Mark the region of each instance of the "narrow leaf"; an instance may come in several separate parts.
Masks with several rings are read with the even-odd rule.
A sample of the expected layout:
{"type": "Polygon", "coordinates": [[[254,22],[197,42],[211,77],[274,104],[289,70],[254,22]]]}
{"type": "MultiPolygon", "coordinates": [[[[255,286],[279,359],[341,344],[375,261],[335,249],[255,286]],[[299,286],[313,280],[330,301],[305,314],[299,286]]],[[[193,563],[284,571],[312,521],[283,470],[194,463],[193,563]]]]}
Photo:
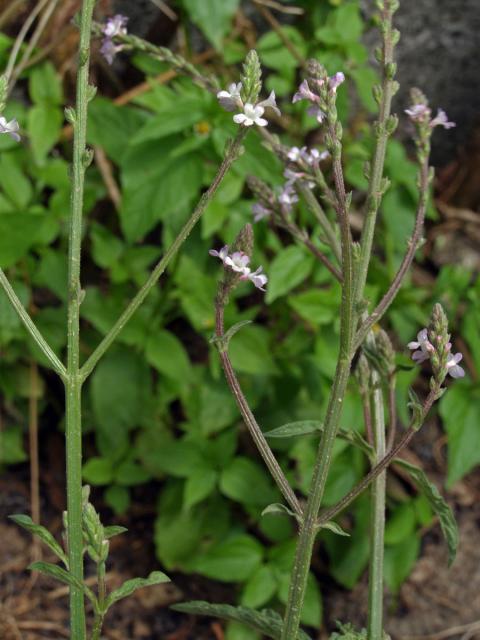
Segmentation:
{"type": "Polygon", "coordinates": [[[345,531],[341,526],[336,523],[332,521],[328,521],[320,526],[320,529],[325,529],[329,530],[338,535],[346,537],[350,537],[350,534],[345,531]]]}
{"type": "Polygon", "coordinates": [[[302,421],[298,421],[285,424],[264,434],[268,438],[284,438],[315,434],[320,434],[323,430],[323,423],[316,420],[304,420],[302,421]]]}
{"type": "Polygon", "coordinates": [[[269,505],[263,510],[261,514],[262,516],[267,515],[287,515],[293,517],[298,520],[299,520],[298,516],[290,509],[285,505],[281,503],[274,503],[269,505]]]}
{"type": "MultiPolygon", "coordinates": [[[[203,601],[194,601],[171,606],[173,610],[189,614],[210,616],[222,619],[241,623],[274,640],[281,640],[282,620],[279,614],[273,610],[265,609],[258,611],[244,607],[235,607],[230,605],[220,604],[213,604],[203,601]]],[[[300,630],[298,634],[298,640],[311,640],[309,636],[300,630]]]]}
{"type": "Polygon", "coordinates": [[[28,567],[32,571],[37,571],[43,574],[56,579],[63,583],[85,591],[84,585],[78,580],[64,569],[54,564],[45,562],[34,562],[28,567]]]}
{"type": "Polygon", "coordinates": [[[119,535],[128,531],[128,529],[127,528],[122,526],[112,525],[113,526],[108,526],[104,527],[104,535],[106,539],[109,539],[115,536],[119,535]]]}
{"type": "Polygon", "coordinates": [[[21,514],[9,515],[9,518],[14,522],[34,535],[38,536],[64,564],[68,568],[68,560],[66,555],[59,543],[55,539],[51,533],[43,526],[35,524],[31,518],[27,515],[21,514]]]}
{"type": "Polygon", "coordinates": [[[423,470],[416,466],[399,458],[395,458],[393,461],[407,471],[416,484],[419,490],[424,494],[433,510],[439,518],[441,528],[448,547],[449,555],[449,567],[453,562],[455,558],[459,540],[458,527],[451,508],[439,492],[437,488],[429,479],[423,470]]]}
{"type": "Polygon", "coordinates": [[[133,594],[138,589],[145,587],[159,584],[171,581],[165,574],[159,571],[151,572],[147,578],[135,578],[127,581],[120,587],[112,592],[108,597],[105,604],[105,611],[113,604],[118,601],[133,594]]]}

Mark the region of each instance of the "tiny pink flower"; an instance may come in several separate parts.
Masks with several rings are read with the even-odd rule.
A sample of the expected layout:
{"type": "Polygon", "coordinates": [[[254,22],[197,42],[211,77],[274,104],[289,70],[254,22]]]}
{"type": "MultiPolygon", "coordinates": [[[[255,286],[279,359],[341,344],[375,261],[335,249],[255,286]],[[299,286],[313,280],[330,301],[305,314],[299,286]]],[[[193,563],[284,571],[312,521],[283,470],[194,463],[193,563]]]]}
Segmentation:
{"type": "Polygon", "coordinates": [[[318,106],[314,105],[313,105],[308,108],[307,112],[309,116],[315,117],[319,124],[323,123],[326,117],[326,116],[325,112],[321,110],[318,106]]]}
{"type": "Polygon", "coordinates": [[[455,354],[450,354],[446,364],[447,372],[451,377],[456,378],[462,378],[466,375],[464,369],[457,364],[462,360],[463,357],[461,353],[457,353],[455,354]]]}
{"type": "Polygon", "coordinates": [[[270,108],[279,116],[281,116],[281,113],[276,103],[276,99],[275,92],[272,90],[268,98],[258,103],[256,106],[264,109],[266,108],[270,108]]]}
{"type": "Polygon", "coordinates": [[[329,86],[330,90],[334,93],[336,93],[337,89],[345,80],[345,76],[343,72],[337,72],[337,73],[330,77],[329,80],[329,86]]]}
{"type": "Polygon", "coordinates": [[[293,95],[292,104],[302,100],[307,100],[311,102],[319,102],[320,98],[318,95],[313,92],[310,88],[307,80],[303,80],[299,87],[298,91],[293,95]]]}
{"type": "Polygon", "coordinates": [[[262,271],[262,265],[257,270],[253,272],[248,275],[248,279],[253,283],[255,287],[262,291],[265,291],[265,286],[268,281],[267,277],[262,271]]]}
{"type": "Polygon", "coordinates": [[[252,207],[252,212],[254,215],[254,222],[257,222],[265,218],[270,216],[272,213],[272,211],[263,205],[259,203],[255,203],[252,207]]]}
{"type": "Polygon", "coordinates": [[[237,272],[242,273],[247,276],[250,272],[250,268],[247,266],[250,262],[250,257],[246,254],[240,251],[235,252],[230,256],[225,257],[224,264],[228,266],[233,270],[237,272]]]}
{"type": "Polygon", "coordinates": [[[128,22],[128,17],[124,16],[119,13],[111,18],[109,18],[105,24],[102,29],[103,34],[108,38],[112,38],[119,35],[127,35],[127,30],[126,26],[128,22]]]}
{"type": "Polygon", "coordinates": [[[430,118],[431,112],[430,108],[424,104],[417,104],[412,106],[405,110],[405,113],[409,116],[412,121],[417,122],[421,122],[425,120],[430,118]]]}
{"type": "Polygon", "coordinates": [[[209,251],[209,254],[214,257],[218,257],[225,264],[225,260],[228,256],[229,245],[225,245],[220,251],[212,250],[209,251]]]}

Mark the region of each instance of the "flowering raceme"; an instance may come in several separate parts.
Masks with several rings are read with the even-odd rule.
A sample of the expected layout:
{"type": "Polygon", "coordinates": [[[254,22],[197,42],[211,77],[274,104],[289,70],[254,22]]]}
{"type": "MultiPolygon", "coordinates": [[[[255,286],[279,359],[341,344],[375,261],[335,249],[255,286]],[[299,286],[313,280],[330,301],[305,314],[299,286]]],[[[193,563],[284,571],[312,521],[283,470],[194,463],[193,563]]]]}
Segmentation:
{"type": "MultiPolygon", "coordinates": [[[[432,358],[436,352],[436,348],[429,339],[428,335],[428,331],[425,327],[417,334],[417,341],[408,342],[408,348],[414,351],[412,358],[415,362],[419,364],[432,358]]],[[[446,342],[445,348],[449,353],[445,365],[446,373],[455,378],[461,378],[465,376],[465,370],[458,364],[463,358],[461,353],[454,354],[450,352],[452,346],[450,342],[446,342]]]]}
{"type": "Polygon", "coordinates": [[[229,267],[233,271],[240,274],[240,280],[250,280],[254,285],[254,286],[262,291],[265,291],[265,286],[268,281],[267,276],[262,272],[263,270],[261,266],[254,271],[248,266],[250,262],[250,257],[242,251],[236,251],[230,255],[228,244],[218,251],[210,249],[209,254],[220,259],[223,263],[225,267],[229,267]]]}

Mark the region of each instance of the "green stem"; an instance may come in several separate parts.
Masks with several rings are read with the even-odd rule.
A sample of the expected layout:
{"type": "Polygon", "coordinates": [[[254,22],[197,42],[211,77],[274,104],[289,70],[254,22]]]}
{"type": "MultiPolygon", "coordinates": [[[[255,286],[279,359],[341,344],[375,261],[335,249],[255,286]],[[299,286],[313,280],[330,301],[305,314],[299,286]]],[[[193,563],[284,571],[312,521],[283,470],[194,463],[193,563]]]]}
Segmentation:
{"type": "Polygon", "coordinates": [[[105,353],[142,303],[150,291],[156,284],[171,260],[176,254],[191,232],[215,194],[226,174],[237,157],[243,140],[247,130],[241,127],[234,141],[230,144],[225,157],[209,189],[204,193],[192,215],[186,223],[175,240],[155,267],[147,280],[114,325],[82,367],[80,374],[83,382],[89,376],[100,359],[105,353]]]}
{"type": "Polygon", "coordinates": [[[393,25],[393,16],[394,12],[392,0],[384,0],[384,7],[381,12],[383,38],[382,55],[382,71],[383,75],[382,88],[382,98],[380,104],[379,117],[375,127],[376,131],[376,140],[373,158],[367,201],[367,209],[361,237],[361,246],[359,266],[356,276],[355,292],[356,302],[360,302],[363,297],[368,271],[372,249],[373,239],[376,222],[381,200],[381,189],[387,144],[389,136],[387,126],[390,115],[392,99],[395,91],[394,87],[393,54],[394,48],[393,25]]]}
{"type": "Polygon", "coordinates": [[[103,623],[105,615],[104,608],[105,608],[106,590],[106,580],[105,582],[106,569],[105,562],[100,562],[97,566],[98,594],[98,612],[96,613],[92,633],[91,640],[100,640],[103,623]]]}
{"type": "Polygon", "coordinates": [[[333,158],[333,170],[335,182],[342,254],[342,266],[343,278],[341,312],[340,349],[335,376],[326,414],[324,431],[320,442],[309,495],[300,529],[294,564],[291,577],[289,592],[282,633],[281,640],[296,640],[299,628],[301,613],[305,594],[313,547],[317,531],[317,519],[331,463],[334,444],[338,428],[351,367],[351,345],[353,330],[353,298],[352,247],[348,211],[341,160],[341,143],[336,139],[335,126],[330,124],[330,134],[336,143],[333,158]]]}
{"type": "MultiPolygon", "coordinates": [[[[386,469],[376,477],[372,485],[372,495],[370,540],[369,589],[368,616],[368,631],[367,636],[369,640],[383,640],[383,586],[384,582],[383,575],[384,549],[386,476],[386,469]]],[[[384,457],[386,452],[385,433],[385,422],[383,393],[380,382],[380,377],[375,369],[373,369],[371,378],[373,390],[372,395],[372,420],[375,454],[375,463],[380,462],[384,457]]]]}
{"type": "MultiPolygon", "coordinates": [[[[89,88],[88,84],[90,52],[90,38],[92,18],[95,0],[84,0],[82,8],[80,28],[79,65],[77,79],[76,111],[75,115],[71,207],[69,233],[68,313],[66,401],[66,430],[68,541],[69,571],[77,581],[83,582],[82,497],[82,450],[81,397],[82,381],[79,372],[79,329],[81,294],[80,273],[83,203],[85,173],[88,162],[86,150],[86,138],[88,99],[89,88]]],[[[82,591],[72,586],[70,590],[70,604],[71,636],[77,640],[85,640],[86,636],[85,622],[84,599],[82,591]]]]}
{"type": "Polygon", "coordinates": [[[53,351],[34,323],[32,319],[16,294],[7,277],[3,270],[0,268],[0,284],[4,290],[10,303],[24,325],[28,332],[44,355],[48,360],[53,368],[64,381],[66,378],[67,372],[65,367],[53,351]]]}

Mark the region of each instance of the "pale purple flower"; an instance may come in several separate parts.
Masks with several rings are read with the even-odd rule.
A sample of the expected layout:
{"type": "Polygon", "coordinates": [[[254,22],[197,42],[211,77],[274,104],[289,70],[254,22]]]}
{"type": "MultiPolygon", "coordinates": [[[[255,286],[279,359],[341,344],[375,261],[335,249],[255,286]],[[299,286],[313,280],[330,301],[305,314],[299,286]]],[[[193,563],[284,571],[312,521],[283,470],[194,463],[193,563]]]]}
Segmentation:
{"type": "Polygon", "coordinates": [[[128,22],[128,17],[124,16],[119,13],[111,18],[109,18],[105,24],[102,29],[103,34],[108,38],[113,38],[119,35],[127,35],[127,30],[126,26],[128,22]]]}
{"type": "Polygon", "coordinates": [[[100,52],[105,58],[110,65],[112,64],[116,54],[120,52],[124,49],[124,45],[118,44],[117,45],[113,42],[113,38],[120,35],[127,35],[127,30],[126,25],[128,21],[128,17],[118,14],[113,17],[108,19],[102,29],[103,34],[105,36],[102,41],[100,52]]]}
{"type": "Polygon", "coordinates": [[[307,100],[311,102],[319,102],[320,97],[311,90],[308,84],[308,80],[303,80],[299,87],[298,91],[293,95],[292,104],[302,100],[307,100]]]}
{"type": "Polygon", "coordinates": [[[408,344],[408,348],[416,351],[412,354],[412,358],[415,362],[419,363],[423,362],[429,358],[434,349],[428,338],[428,332],[426,328],[420,331],[417,336],[417,341],[413,341],[408,344]]]}
{"type": "Polygon", "coordinates": [[[430,127],[443,126],[446,130],[451,128],[456,127],[456,123],[448,121],[448,117],[444,110],[439,109],[436,116],[430,123],[430,127]]]}
{"type": "Polygon", "coordinates": [[[307,112],[309,116],[315,117],[319,124],[323,123],[326,117],[326,116],[325,112],[316,105],[313,105],[308,108],[307,112]]]}
{"type": "Polygon", "coordinates": [[[260,203],[255,203],[252,207],[252,212],[254,215],[254,222],[257,222],[265,218],[270,216],[272,213],[271,209],[269,209],[260,203]]]}
{"type": "Polygon", "coordinates": [[[248,279],[253,283],[255,287],[262,291],[265,291],[265,286],[268,281],[267,277],[262,271],[262,265],[257,270],[253,272],[248,275],[248,279]]]}
{"type": "Polygon", "coordinates": [[[0,134],[4,133],[10,135],[10,137],[16,141],[20,141],[20,135],[18,134],[19,128],[19,124],[15,118],[8,122],[6,118],[0,115],[0,134]]]}
{"type": "Polygon", "coordinates": [[[302,147],[302,149],[299,148],[295,146],[288,151],[287,158],[293,162],[298,162],[302,157],[302,153],[305,148],[306,150],[306,147],[302,147]]]}
{"type": "Polygon", "coordinates": [[[292,182],[287,182],[278,197],[278,201],[289,213],[292,209],[293,205],[299,201],[298,195],[296,193],[292,182]]]}
{"type": "Polygon", "coordinates": [[[267,108],[271,108],[278,116],[281,116],[281,113],[276,103],[276,99],[275,92],[272,90],[268,98],[260,102],[255,106],[260,107],[264,108],[263,109],[267,108]]]}
{"type": "Polygon", "coordinates": [[[238,272],[244,274],[246,278],[250,274],[250,269],[248,266],[250,262],[250,257],[242,251],[236,251],[231,256],[227,255],[224,261],[224,264],[230,267],[233,271],[238,272]]]}
{"type": "Polygon", "coordinates": [[[463,357],[461,353],[457,353],[455,354],[450,354],[446,364],[447,372],[451,377],[456,378],[461,378],[465,376],[465,372],[463,368],[457,364],[462,360],[463,357]]]}
{"type": "Polygon", "coordinates": [[[417,122],[422,122],[430,118],[431,114],[431,110],[427,105],[423,104],[415,104],[404,111],[409,116],[412,121],[417,122]]]}
{"type": "Polygon", "coordinates": [[[225,264],[225,260],[228,255],[229,247],[228,245],[225,245],[220,251],[212,250],[209,251],[209,254],[214,257],[218,257],[225,264]]]}
{"type": "Polygon", "coordinates": [[[240,82],[237,84],[233,83],[229,85],[228,90],[223,90],[217,93],[217,98],[221,106],[227,111],[234,111],[239,108],[243,108],[243,102],[241,98],[242,83],[240,82]]]}
{"type": "Polygon", "coordinates": [[[263,127],[268,125],[268,121],[261,117],[264,113],[264,108],[257,105],[255,106],[250,103],[246,103],[243,108],[243,113],[238,114],[233,117],[234,122],[241,125],[246,126],[251,126],[255,124],[263,127]]]}
{"type": "Polygon", "coordinates": [[[328,83],[329,81],[329,86],[330,90],[334,93],[336,93],[337,89],[345,80],[345,76],[343,72],[337,72],[337,73],[330,77],[328,83]]]}

